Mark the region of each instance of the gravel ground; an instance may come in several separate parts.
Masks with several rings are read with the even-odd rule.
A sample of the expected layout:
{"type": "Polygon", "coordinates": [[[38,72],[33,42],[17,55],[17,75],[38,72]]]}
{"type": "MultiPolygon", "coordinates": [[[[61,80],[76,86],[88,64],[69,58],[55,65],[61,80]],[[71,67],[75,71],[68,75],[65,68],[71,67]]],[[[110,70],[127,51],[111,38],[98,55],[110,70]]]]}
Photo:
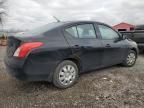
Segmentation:
{"type": "Polygon", "coordinates": [[[18,81],[7,74],[2,60],[4,55],[4,51],[5,49],[4,47],[0,47],[0,108],[74,108],[72,107],[80,108],[78,107],[87,108],[140,108],[144,108],[144,56],[140,55],[137,62],[135,66],[131,68],[126,68],[118,66],[115,66],[108,68],[97,70],[96,71],[81,75],[77,84],[70,88],[63,90],[58,89],[53,86],[53,85],[46,82],[24,82],[18,81]]]}

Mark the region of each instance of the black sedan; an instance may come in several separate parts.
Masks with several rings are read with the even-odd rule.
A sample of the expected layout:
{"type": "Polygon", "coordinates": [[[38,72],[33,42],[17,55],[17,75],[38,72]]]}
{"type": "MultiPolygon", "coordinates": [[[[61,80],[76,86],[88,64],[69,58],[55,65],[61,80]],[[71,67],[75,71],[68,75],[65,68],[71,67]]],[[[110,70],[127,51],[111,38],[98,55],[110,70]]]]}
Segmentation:
{"type": "Polygon", "coordinates": [[[66,88],[72,86],[77,80],[79,74],[84,72],[118,64],[122,64],[125,66],[130,67],[134,65],[137,59],[138,51],[137,44],[133,41],[129,39],[125,38],[120,34],[109,26],[105,24],[99,22],[89,21],[75,21],[71,22],[62,22],[52,23],[39,28],[34,30],[8,37],[8,41],[7,52],[5,58],[5,62],[8,72],[13,76],[20,80],[29,81],[47,81],[52,82],[57,87],[62,88],[66,88]]]}

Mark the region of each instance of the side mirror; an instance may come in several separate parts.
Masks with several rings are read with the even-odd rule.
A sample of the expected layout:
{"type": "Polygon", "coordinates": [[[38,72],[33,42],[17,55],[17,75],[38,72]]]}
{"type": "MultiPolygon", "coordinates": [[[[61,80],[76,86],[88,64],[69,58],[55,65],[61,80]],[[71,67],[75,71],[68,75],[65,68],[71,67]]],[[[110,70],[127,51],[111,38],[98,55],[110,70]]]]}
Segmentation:
{"type": "Polygon", "coordinates": [[[128,39],[128,37],[126,35],[119,33],[119,38],[116,38],[114,42],[117,42],[123,40],[128,39]]]}
{"type": "Polygon", "coordinates": [[[117,42],[123,40],[122,37],[118,37],[120,38],[115,38],[114,42],[117,42]]]}

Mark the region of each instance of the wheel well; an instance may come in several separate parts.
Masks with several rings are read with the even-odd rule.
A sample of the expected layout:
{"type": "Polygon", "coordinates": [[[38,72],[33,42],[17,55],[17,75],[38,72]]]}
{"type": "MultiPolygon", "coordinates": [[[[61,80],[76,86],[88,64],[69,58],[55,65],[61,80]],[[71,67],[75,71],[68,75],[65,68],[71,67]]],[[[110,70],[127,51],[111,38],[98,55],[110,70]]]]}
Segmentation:
{"type": "Polygon", "coordinates": [[[134,51],[135,51],[137,57],[138,53],[137,55],[137,50],[134,48],[130,49],[134,51]]]}
{"type": "Polygon", "coordinates": [[[72,58],[69,58],[64,60],[69,60],[75,63],[78,67],[78,68],[80,72],[81,68],[80,61],[76,59],[72,58]]]}

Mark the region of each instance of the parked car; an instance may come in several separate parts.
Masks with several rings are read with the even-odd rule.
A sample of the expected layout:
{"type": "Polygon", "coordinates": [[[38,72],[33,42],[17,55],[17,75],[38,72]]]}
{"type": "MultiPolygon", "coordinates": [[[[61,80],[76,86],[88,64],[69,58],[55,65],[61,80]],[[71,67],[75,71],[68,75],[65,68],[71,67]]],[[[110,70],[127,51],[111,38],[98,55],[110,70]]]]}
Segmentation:
{"type": "Polygon", "coordinates": [[[103,23],[90,21],[75,21],[71,22],[62,22],[52,23],[31,31],[20,34],[13,36],[8,37],[8,42],[7,53],[5,57],[5,62],[7,69],[10,74],[14,76],[18,79],[28,81],[48,81],[53,83],[56,87],[62,88],[66,88],[72,86],[77,80],[80,73],[86,72],[100,68],[106,67],[118,64],[122,64],[129,67],[133,66],[135,63],[137,58],[138,52],[137,44],[133,41],[122,37],[119,32],[116,31],[109,26],[103,23]]]}
{"type": "Polygon", "coordinates": [[[128,38],[131,39],[137,43],[138,45],[138,47],[141,53],[142,52],[144,51],[144,25],[139,25],[141,26],[136,26],[135,30],[131,31],[126,31],[120,32],[128,38]]]}

